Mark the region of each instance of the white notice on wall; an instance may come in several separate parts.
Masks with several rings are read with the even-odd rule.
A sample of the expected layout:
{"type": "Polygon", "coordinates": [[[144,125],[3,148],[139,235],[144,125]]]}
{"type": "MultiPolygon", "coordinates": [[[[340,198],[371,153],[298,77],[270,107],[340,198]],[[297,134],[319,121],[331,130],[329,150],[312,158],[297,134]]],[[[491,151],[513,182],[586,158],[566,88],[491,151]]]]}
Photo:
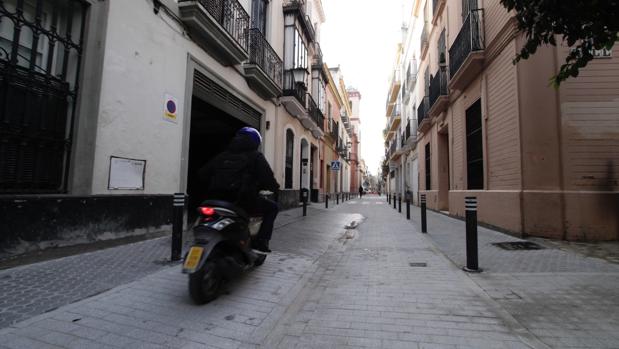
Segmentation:
{"type": "Polygon", "coordinates": [[[144,190],[144,182],[145,160],[127,159],[128,158],[110,157],[110,168],[108,189],[117,189],[140,190],[144,190]]]}

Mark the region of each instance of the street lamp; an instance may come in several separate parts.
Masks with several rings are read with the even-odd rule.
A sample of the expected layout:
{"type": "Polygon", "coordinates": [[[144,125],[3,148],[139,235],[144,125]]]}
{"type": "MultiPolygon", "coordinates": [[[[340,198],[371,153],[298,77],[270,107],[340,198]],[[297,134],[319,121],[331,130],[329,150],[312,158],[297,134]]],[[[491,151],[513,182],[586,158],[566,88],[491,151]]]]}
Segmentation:
{"type": "Polygon", "coordinates": [[[305,85],[305,79],[307,74],[307,70],[303,67],[297,67],[293,69],[292,69],[294,81],[295,81],[295,85],[300,83],[304,83],[305,85]]]}

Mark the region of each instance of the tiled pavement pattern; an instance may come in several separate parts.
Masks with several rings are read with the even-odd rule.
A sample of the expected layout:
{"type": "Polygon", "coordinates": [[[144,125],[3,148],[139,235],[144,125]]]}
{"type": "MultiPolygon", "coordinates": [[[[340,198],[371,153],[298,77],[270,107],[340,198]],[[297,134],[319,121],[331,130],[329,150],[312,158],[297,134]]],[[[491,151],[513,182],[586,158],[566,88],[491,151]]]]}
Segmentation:
{"type": "MultiPolygon", "coordinates": [[[[619,348],[611,332],[619,332],[616,320],[617,308],[614,273],[605,273],[609,288],[600,287],[598,274],[590,272],[568,273],[507,273],[489,272],[472,276],[465,274],[439,251],[427,236],[417,232],[415,223],[407,221],[391,207],[378,203],[383,199],[369,197],[325,210],[319,206],[311,208],[307,218],[297,218],[299,209],[283,215],[273,239],[274,251],[263,266],[227,286],[225,295],[205,306],[195,306],[188,300],[185,277],[178,266],[164,266],[162,270],[136,281],[84,300],[32,318],[0,331],[0,348],[161,348],[409,348],[564,348],[568,347],[619,348]],[[343,225],[358,217],[357,212],[368,218],[354,230],[343,230],[343,225]],[[578,325],[584,317],[591,317],[586,327],[578,325]]],[[[453,220],[454,228],[463,222],[453,220]]]]}
{"type": "Polygon", "coordinates": [[[227,293],[215,301],[205,306],[195,306],[188,297],[186,275],[181,274],[179,265],[169,266],[138,281],[117,287],[112,290],[21,322],[0,331],[0,348],[111,348],[115,347],[138,348],[182,347],[187,348],[236,348],[246,344],[259,343],[275,324],[297,293],[304,287],[309,276],[316,267],[316,262],[330,245],[341,244],[338,239],[344,232],[344,226],[359,217],[352,214],[327,214],[321,218],[311,217],[318,212],[311,207],[306,218],[299,217],[300,210],[289,211],[282,214],[276,225],[272,246],[277,251],[271,254],[264,265],[227,286],[227,293]]]}
{"type": "MultiPolygon", "coordinates": [[[[120,285],[128,283],[165,268],[169,263],[171,242],[169,237],[165,237],[59,259],[0,271],[0,329],[11,324],[100,293],[120,285]]],[[[281,213],[276,222],[276,227],[284,226],[300,218],[300,210],[292,210],[281,213]]]]}
{"type": "MultiPolygon", "coordinates": [[[[554,244],[543,244],[549,249],[526,251],[506,251],[490,244],[496,242],[522,240],[494,231],[479,226],[479,266],[485,270],[480,274],[472,274],[471,278],[520,323],[548,345],[554,348],[619,348],[619,266],[597,258],[586,257],[576,253],[559,249],[554,244]]],[[[460,266],[466,263],[464,222],[428,210],[428,235],[439,249],[460,266]]],[[[411,207],[412,225],[419,227],[419,207],[411,207]]]]}

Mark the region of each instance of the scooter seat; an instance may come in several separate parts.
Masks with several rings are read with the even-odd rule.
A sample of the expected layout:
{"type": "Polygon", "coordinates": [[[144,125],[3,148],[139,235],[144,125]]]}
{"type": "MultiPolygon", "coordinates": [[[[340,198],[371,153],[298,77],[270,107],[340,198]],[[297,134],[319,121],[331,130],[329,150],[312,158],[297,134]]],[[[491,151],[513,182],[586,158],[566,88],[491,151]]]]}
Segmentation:
{"type": "Polygon", "coordinates": [[[216,208],[218,207],[230,210],[235,212],[241,217],[247,220],[249,220],[250,215],[243,209],[240,207],[230,202],[221,200],[206,200],[201,203],[201,206],[204,206],[216,208]]]}

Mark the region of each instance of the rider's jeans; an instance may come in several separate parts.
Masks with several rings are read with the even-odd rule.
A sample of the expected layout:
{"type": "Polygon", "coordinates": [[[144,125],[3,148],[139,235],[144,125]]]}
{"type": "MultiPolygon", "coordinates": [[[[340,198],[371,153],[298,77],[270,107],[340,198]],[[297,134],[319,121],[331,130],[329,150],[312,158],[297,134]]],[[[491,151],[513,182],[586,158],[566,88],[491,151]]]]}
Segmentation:
{"type": "Polygon", "coordinates": [[[263,222],[257,235],[256,238],[268,241],[271,239],[273,229],[275,220],[279,210],[278,204],[274,201],[264,198],[258,198],[256,207],[254,211],[262,215],[263,222]]]}

